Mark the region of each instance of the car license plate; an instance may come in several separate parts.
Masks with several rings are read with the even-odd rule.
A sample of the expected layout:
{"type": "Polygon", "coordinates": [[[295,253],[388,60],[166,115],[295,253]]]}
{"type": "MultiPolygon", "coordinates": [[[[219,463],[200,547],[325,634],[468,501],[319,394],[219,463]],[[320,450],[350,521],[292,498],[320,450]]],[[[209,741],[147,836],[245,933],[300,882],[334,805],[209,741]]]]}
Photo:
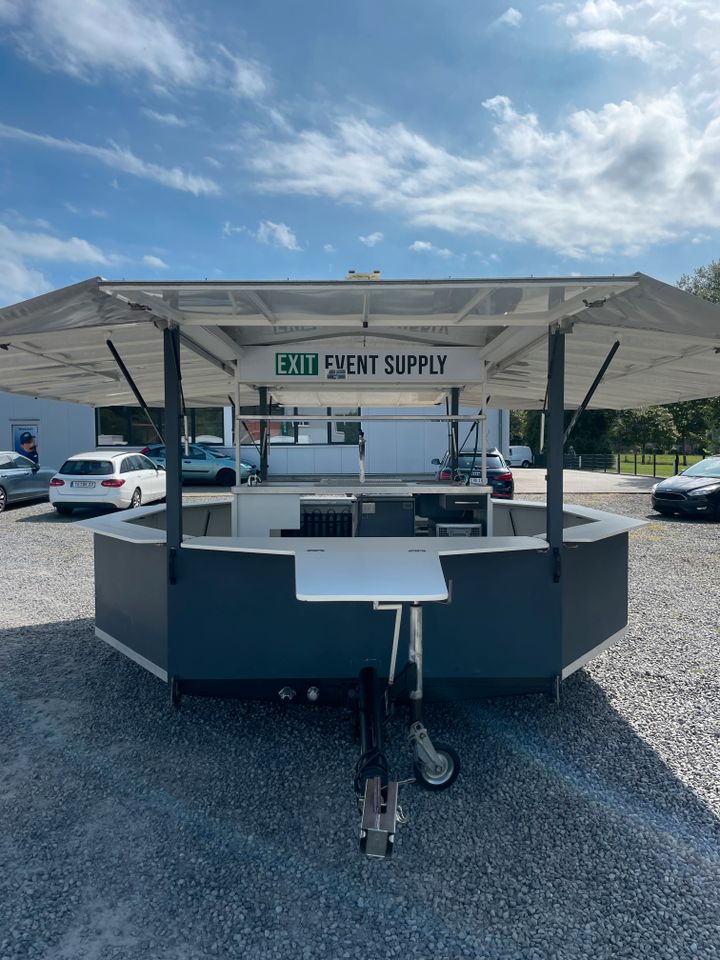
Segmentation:
{"type": "Polygon", "coordinates": [[[480,477],[471,477],[470,480],[470,484],[473,485],[482,485],[482,478],[480,477]]]}
{"type": "Polygon", "coordinates": [[[71,487],[75,488],[80,487],[87,488],[91,488],[95,487],[95,481],[86,481],[71,481],[71,487]]]}

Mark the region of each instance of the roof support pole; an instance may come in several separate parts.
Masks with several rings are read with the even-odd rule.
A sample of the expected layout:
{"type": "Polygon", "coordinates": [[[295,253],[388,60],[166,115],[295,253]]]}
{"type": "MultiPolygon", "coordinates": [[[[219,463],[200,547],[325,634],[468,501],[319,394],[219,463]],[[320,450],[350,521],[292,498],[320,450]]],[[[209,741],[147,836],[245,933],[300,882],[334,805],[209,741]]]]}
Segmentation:
{"type": "Polygon", "coordinates": [[[164,439],[157,427],[146,403],[131,375],[111,340],[107,338],[106,343],[113,357],[128,385],[131,389],[141,408],[148,418],[149,422],[161,444],[164,443],[164,439]]]}
{"type": "Polygon", "coordinates": [[[482,393],[482,403],[480,411],[483,418],[480,424],[481,436],[481,482],[484,487],[488,484],[487,467],[487,451],[488,443],[487,420],[487,383],[484,378],[481,385],[482,393]]]}
{"type": "Polygon", "coordinates": [[[611,348],[585,397],[573,416],[571,421],[564,433],[564,440],[567,441],[577,421],[586,408],[595,393],[620,345],[620,341],[616,340],[611,348]]]}
{"type": "MultiPolygon", "coordinates": [[[[450,460],[451,474],[453,478],[457,475],[458,467],[459,435],[459,425],[458,421],[452,421],[450,426],[451,438],[450,460]]],[[[450,416],[459,416],[459,405],[460,389],[452,386],[450,396],[450,416]]]]}
{"type": "MultiPolygon", "coordinates": [[[[261,418],[259,426],[260,462],[260,476],[261,482],[266,482],[268,474],[268,448],[267,421],[261,418]]],[[[268,403],[268,388],[265,386],[260,386],[258,390],[260,414],[263,416],[269,414],[268,403]]]]}
{"type": "Polygon", "coordinates": [[[546,433],[547,457],[547,508],[546,512],[547,528],[547,539],[551,553],[553,581],[557,583],[560,579],[560,565],[563,536],[563,458],[564,436],[564,384],[565,362],[565,331],[560,324],[550,328],[548,344],[548,379],[546,433]]]}
{"type": "MultiPolygon", "coordinates": [[[[165,419],[166,469],[166,520],[168,563],[168,577],[171,587],[176,581],[176,564],[182,538],[181,442],[180,355],[179,329],[168,327],[163,332],[164,362],[164,397],[165,419]]],[[[172,589],[168,598],[168,618],[171,610],[170,596],[172,589]]]]}

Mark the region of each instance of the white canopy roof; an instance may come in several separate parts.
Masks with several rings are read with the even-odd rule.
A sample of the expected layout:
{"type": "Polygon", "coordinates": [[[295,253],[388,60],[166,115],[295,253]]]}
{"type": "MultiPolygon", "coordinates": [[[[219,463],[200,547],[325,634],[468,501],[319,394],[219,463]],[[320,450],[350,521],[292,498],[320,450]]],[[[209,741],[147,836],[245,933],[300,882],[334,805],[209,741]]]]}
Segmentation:
{"type": "MultiPolygon", "coordinates": [[[[112,340],[149,405],[163,405],[162,328],[172,322],[181,332],[183,384],[187,405],[223,405],[234,391],[235,364],[250,356],[256,346],[307,351],[332,345],[348,350],[462,347],[486,374],[490,406],[517,409],[542,407],[547,375],[547,328],[555,322],[566,321],[566,406],[578,406],[615,340],[621,345],[590,406],[597,408],[624,408],[712,396],[720,393],[720,307],[641,274],[623,277],[436,280],[205,282],[106,281],[98,277],[0,310],[0,390],[99,406],[133,404],[135,400],[105,344],[112,340]]],[[[375,383],[327,380],[323,383],[269,376],[264,383],[246,382],[241,395],[242,403],[257,403],[256,386],[267,385],[276,402],[299,406],[424,404],[439,401],[451,385],[462,386],[462,402],[480,405],[482,390],[479,375],[474,382],[404,383],[401,378],[375,383]]]]}

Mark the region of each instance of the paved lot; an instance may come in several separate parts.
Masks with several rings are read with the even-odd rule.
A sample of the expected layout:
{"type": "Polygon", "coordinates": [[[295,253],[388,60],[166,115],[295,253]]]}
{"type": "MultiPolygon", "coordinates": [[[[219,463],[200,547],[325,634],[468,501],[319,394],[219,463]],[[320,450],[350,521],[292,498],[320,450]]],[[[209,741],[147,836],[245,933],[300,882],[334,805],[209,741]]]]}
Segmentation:
{"type": "MultiPolygon", "coordinates": [[[[720,686],[717,584],[720,580],[720,524],[655,518],[631,537],[631,624],[626,640],[565,683],[561,710],[539,696],[428,708],[430,728],[459,749],[465,772],[451,790],[439,796],[403,787],[409,823],[402,828],[394,861],[369,863],[357,855],[351,778],[356,752],[350,720],[343,711],[190,699],[172,713],[163,684],[92,637],[92,547],[90,535],[40,505],[7,510],[0,518],[3,576],[0,582],[0,952],[1,960],[193,960],[210,957],[265,958],[515,958],[549,960],[717,957],[720,922],[720,686]]],[[[648,511],[647,496],[576,497],[580,502],[643,517],[648,511]]],[[[409,771],[399,717],[392,724],[391,763],[397,772],[409,771]]]]}
{"type": "MultiPolygon", "coordinates": [[[[563,486],[566,497],[573,494],[598,494],[649,493],[653,485],[659,481],[655,478],[623,475],[590,471],[566,470],[563,474],[563,486]]],[[[520,498],[527,494],[546,494],[546,471],[542,469],[532,469],[513,468],[515,484],[515,496],[520,498]]]]}

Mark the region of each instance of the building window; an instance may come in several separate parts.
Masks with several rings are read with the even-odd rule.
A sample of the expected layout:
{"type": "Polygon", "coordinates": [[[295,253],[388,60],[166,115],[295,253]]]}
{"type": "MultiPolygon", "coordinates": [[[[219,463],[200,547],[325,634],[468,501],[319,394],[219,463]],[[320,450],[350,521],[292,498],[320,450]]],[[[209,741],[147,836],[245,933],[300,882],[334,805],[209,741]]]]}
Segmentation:
{"type": "MultiPolygon", "coordinates": [[[[112,446],[123,445],[140,447],[160,442],[156,432],[144,411],[137,407],[105,407],[96,409],[96,442],[98,446],[112,446]]],[[[188,430],[190,434],[188,438],[191,442],[224,443],[224,412],[222,406],[214,408],[193,408],[188,410],[188,430]]],[[[165,421],[163,408],[150,408],[150,414],[157,430],[164,436],[165,421]]]]}
{"type": "Polygon", "coordinates": [[[196,408],[192,410],[191,425],[191,438],[194,442],[224,444],[224,413],[223,408],[217,407],[215,408],[196,408]]]}
{"type": "MultiPolygon", "coordinates": [[[[360,423],[356,422],[345,422],[341,420],[332,422],[331,425],[332,429],[331,438],[331,443],[350,444],[357,445],[359,441],[360,423]]],[[[333,414],[343,414],[349,416],[360,416],[360,408],[353,408],[343,409],[333,408],[333,414]]]]}
{"type": "MultiPolygon", "coordinates": [[[[269,445],[284,444],[323,444],[358,444],[360,423],[356,423],[325,421],[277,421],[268,423],[269,445]]],[[[245,406],[240,408],[240,444],[259,445],[260,435],[259,406],[245,406]]],[[[357,408],[329,408],[289,407],[277,406],[273,404],[270,413],[277,415],[285,414],[295,416],[326,414],[343,414],[349,416],[358,416],[361,411],[357,408]]]]}

